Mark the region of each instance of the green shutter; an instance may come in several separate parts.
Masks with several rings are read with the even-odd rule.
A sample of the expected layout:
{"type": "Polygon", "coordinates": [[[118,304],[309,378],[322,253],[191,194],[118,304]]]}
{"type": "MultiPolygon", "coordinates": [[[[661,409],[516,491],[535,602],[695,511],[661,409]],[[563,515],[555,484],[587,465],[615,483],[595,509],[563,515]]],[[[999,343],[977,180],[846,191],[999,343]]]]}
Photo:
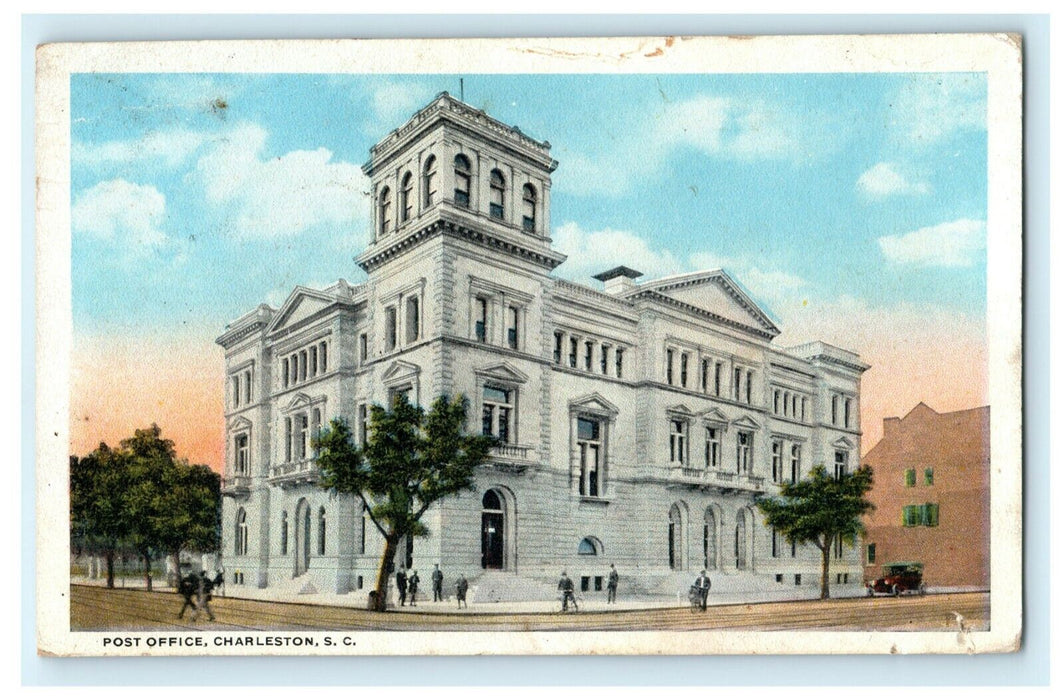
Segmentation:
{"type": "Polygon", "coordinates": [[[914,487],[916,482],[916,478],[915,469],[908,469],[905,473],[905,485],[908,487],[914,487]]]}
{"type": "Polygon", "coordinates": [[[927,467],[924,471],[924,479],[925,485],[930,486],[934,485],[934,467],[927,467]]]}
{"type": "Polygon", "coordinates": [[[937,527],[939,523],[939,508],[938,504],[927,504],[926,508],[928,514],[927,525],[933,527],[937,527]]]}

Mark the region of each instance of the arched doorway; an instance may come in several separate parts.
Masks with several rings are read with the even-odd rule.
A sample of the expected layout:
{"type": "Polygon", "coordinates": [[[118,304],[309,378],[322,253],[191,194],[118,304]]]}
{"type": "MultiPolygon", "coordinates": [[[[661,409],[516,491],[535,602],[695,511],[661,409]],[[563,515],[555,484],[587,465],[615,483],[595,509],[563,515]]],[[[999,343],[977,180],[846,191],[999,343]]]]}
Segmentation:
{"type": "Polygon", "coordinates": [[[716,507],[711,506],[705,510],[702,536],[703,566],[706,570],[714,570],[718,568],[718,549],[717,545],[718,537],[718,519],[716,507]]]}
{"type": "Polygon", "coordinates": [[[686,559],[684,513],[680,503],[674,503],[670,509],[668,519],[668,547],[669,567],[674,570],[686,570],[686,559]]]}
{"type": "Polygon", "coordinates": [[[491,489],[484,493],[482,501],[481,543],[482,559],[481,564],[483,569],[505,569],[505,544],[506,540],[504,502],[502,495],[496,489],[491,489]]]}
{"type": "Polygon", "coordinates": [[[295,525],[294,552],[295,556],[294,567],[294,576],[298,577],[306,572],[309,568],[311,545],[311,518],[310,507],[306,499],[301,499],[297,505],[295,517],[295,525]]]}
{"type": "Polygon", "coordinates": [[[748,566],[748,549],[747,545],[749,524],[746,509],[738,509],[736,516],[735,539],[735,565],[737,570],[745,570],[748,566]]]}

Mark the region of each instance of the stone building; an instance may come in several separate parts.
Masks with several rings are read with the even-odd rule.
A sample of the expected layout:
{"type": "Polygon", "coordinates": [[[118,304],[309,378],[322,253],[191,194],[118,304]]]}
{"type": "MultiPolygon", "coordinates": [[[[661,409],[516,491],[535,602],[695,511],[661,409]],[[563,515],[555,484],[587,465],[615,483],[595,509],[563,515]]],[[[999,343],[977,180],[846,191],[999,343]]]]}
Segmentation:
{"type": "Polygon", "coordinates": [[[989,588],[990,582],[990,454],[989,439],[990,411],[989,406],[940,414],[921,402],[903,418],[885,418],[883,438],[866,454],[864,462],[873,467],[875,483],[869,497],[877,509],[866,518],[865,561],[865,580],[877,578],[885,564],[897,562],[918,562],[924,565],[924,579],[929,587],[989,588]]]}
{"type": "MultiPolygon", "coordinates": [[[[425,516],[431,534],[401,547],[400,555],[423,576],[438,562],[450,581],[460,573],[500,598],[546,596],[564,568],[584,590],[597,591],[613,562],[621,573],[622,592],[676,593],[704,567],[715,572],[714,590],[817,588],[820,555],[815,548],[791,548],[762,523],[752,499],[806,473],[817,463],[838,471],[855,469],[860,452],[860,377],[867,367],[856,354],[821,342],[786,348],[772,344],[779,328],[724,270],[713,270],[639,282],[640,272],[623,266],[597,274],[604,291],[551,276],[566,255],[550,246],[551,147],[443,93],[372,148],[364,170],[372,183],[372,240],[355,261],[368,274],[365,284],[338,283],[322,290],[297,287],[278,310],[264,304],[232,322],[216,341],[226,349],[226,459],[222,541],[231,582],[292,592],[300,590],[366,591],[373,586],[383,543],[355,499],[330,495],[319,489],[310,436],[331,418],[343,415],[363,438],[370,404],[385,404],[397,391],[424,405],[440,394],[465,394],[471,402],[470,428],[497,435],[503,443],[477,474],[477,491],[447,498],[425,516]]],[[[857,549],[838,549],[833,569],[841,580],[858,583],[862,567],[857,549]]]]}

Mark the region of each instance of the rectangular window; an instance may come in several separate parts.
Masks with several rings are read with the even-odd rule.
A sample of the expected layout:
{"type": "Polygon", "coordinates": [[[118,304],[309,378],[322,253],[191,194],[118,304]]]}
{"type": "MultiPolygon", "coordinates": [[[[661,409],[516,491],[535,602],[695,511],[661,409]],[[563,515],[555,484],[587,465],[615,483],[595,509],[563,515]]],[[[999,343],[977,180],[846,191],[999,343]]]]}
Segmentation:
{"type": "Polygon", "coordinates": [[[231,404],[233,408],[239,407],[241,395],[240,388],[240,376],[232,376],[231,381],[231,404]]]}
{"type": "Polygon", "coordinates": [[[866,562],[869,564],[876,564],[876,543],[869,543],[866,547],[866,562]]]}
{"type": "Polygon", "coordinates": [[[801,445],[794,444],[791,448],[791,467],[790,480],[792,484],[796,484],[800,478],[801,470],[801,445]]]}
{"type": "Polygon", "coordinates": [[[780,403],[781,395],[779,390],[775,389],[773,392],[773,413],[779,416],[780,410],[780,403]]]}
{"type": "Polygon", "coordinates": [[[489,386],[485,386],[483,390],[482,429],[483,435],[491,435],[497,437],[501,443],[510,443],[512,419],[514,405],[511,399],[512,395],[511,391],[489,386]]]}
{"type": "Polygon", "coordinates": [[[508,310],[507,344],[510,349],[518,349],[518,334],[519,308],[511,305],[508,310]]]}
{"type": "Polygon", "coordinates": [[[309,369],[308,373],[310,377],[316,376],[318,369],[318,365],[317,346],[311,346],[309,350],[309,369]]]}
{"type": "Polygon", "coordinates": [[[733,372],[733,398],[735,401],[739,401],[741,394],[741,386],[742,370],[739,368],[735,368],[733,372]]]}
{"type": "Polygon", "coordinates": [[[607,343],[600,346],[600,372],[605,376],[608,372],[608,358],[610,347],[607,343]]]}
{"type": "Polygon", "coordinates": [[[689,357],[688,353],[681,353],[680,358],[680,382],[682,387],[686,388],[688,381],[688,363],[689,357]]]}
{"type": "Polygon", "coordinates": [[[782,450],[783,442],[775,439],[772,443],[772,474],[773,482],[780,483],[783,481],[783,473],[782,450]]]}
{"type": "Polygon", "coordinates": [[[742,474],[749,474],[752,464],[752,434],[741,430],[737,435],[737,473],[742,474]]]}
{"type": "Polygon", "coordinates": [[[579,491],[580,495],[593,496],[598,496],[602,493],[601,472],[603,463],[602,454],[603,444],[601,422],[591,418],[577,417],[577,443],[579,454],[580,478],[579,491]]]}
{"type": "Polygon", "coordinates": [[[921,507],[916,505],[903,506],[903,525],[906,527],[912,527],[920,525],[922,521],[921,507]]]}
{"type": "Polygon", "coordinates": [[[807,398],[803,396],[801,399],[801,413],[800,417],[802,422],[806,421],[807,402],[807,398]]]}
{"type": "Polygon", "coordinates": [[[368,336],[365,332],[359,335],[359,354],[360,364],[366,363],[368,359],[368,336]]]}
{"type": "Polygon", "coordinates": [[[921,524],[930,527],[936,527],[939,523],[939,508],[938,504],[924,504],[921,508],[921,524]]]}
{"type": "Polygon", "coordinates": [[[293,430],[293,425],[291,417],[287,417],[285,420],[285,438],[284,442],[285,448],[285,462],[292,462],[293,430]]]}
{"type": "Polygon", "coordinates": [[[593,351],[594,344],[593,341],[585,341],[584,368],[587,371],[591,371],[592,367],[593,351]]]}
{"type": "Polygon", "coordinates": [[[914,487],[916,484],[916,473],[915,469],[907,469],[905,472],[905,487],[914,487]]]}
{"type": "Polygon", "coordinates": [[[748,404],[752,404],[753,371],[747,371],[746,374],[745,397],[745,402],[748,404]]]}
{"type": "Polygon", "coordinates": [[[420,316],[419,299],[415,295],[406,299],[405,339],[408,344],[417,341],[420,336],[420,316]]]}
{"type": "Polygon", "coordinates": [[[475,331],[475,339],[479,342],[487,342],[488,301],[482,297],[477,297],[475,301],[476,312],[475,331]]]}
{"type": "Polygon", "coordinates": [[[714,396],[721,396],[722,386],[722,382],[723,362],[716,362],[714,366],[714,396]]]}
{"type": "Polygon", "coordinates": [[[838,425],[838,403],[839,397],[833,394],[831,404],[831,425],[838,425]]]}
{"type": "Polygon", "coordinates": [[[834,472],[836,481],[848,473],[848,451],[836,451],[835,455],[834,472]]]}
{"type": "Polygon", "coordinates": [[[299,425],[299,432],[297,445],[298,449],[298,456],[300,460],[306,459],[307,454],[309,431],[309,422],[307,414],[302,414],[298,417],[299,425]]]}
{"type": "Polygon", "coordinates": [[[673,375],[674,351],[671,349],[666,349],[666,383],[673,386],[673,375]]]}
{"type": "Polygon", "coordinates": [[[251,371],[246,371],[244,375],[245,403],[251,403],[253,394],[252,385],[252,375],[251,371]]]}
{"type": "Polygon", "coordinates": [[[795,574],[794,577],[794,585],[799,586],[800,586],[802,581],[801,574],[795,574]]]}
{"type": "Polygon", "coordinates": [[[235,458],[234,473],[238,475],[247,475],[249,461],[248,434],[240,434],[235,439],[235,458]]]}
{"type": "Polygon", "coordinates": [[[623,358],[624,352],[623,348],[618,347],[615,352],[615,362],[616,378],[623,378],[623,358]]]}
{"type": "Polygon", "coordinates": [[[774,558],[778,558],[780,555],[780,536],[776,528],[772,528],[772,542],[771,540],[772,547],[771,556],[774,558]]]}
{"type": "Polygon", "coordinates": [[[364,450],[368,445],[368,409],[367,404],[363,403],[358,405],[359,437],[360,445],[364,450]]]}
{"type": "Polygon", "coordinates": [[[721,444],[719,428],[714,427],[706,427],[706,452],[705,456],[707,469],[719,469],[720,465],[721,444]]]}
{"type": "Polygon", "coordinates": [[[569,349],[569,365],[572,369],[577,367],[578,339],[570,336],[569,349]]]}
{"type": "Polygon", "coordinates": [[[926,467],[924,470],[924,485],[929,486],[934,486],[934,469],[931,467],[926,467]]]}
{"type": "Polygon", "coordinates": [[[700,367],[700,385],[702,393],[708,393],[709,379],[709,369],[710,361],[706,359],[702,359],[700,367]]]}
{"type": "Polygon", "coordinates": [[[308,354],[306,350],[299,352],[300,381],[306,381],[308,374],[308,354]]]}
{"type": "Polygon", "coordinates": [[[674,464],[681,465],[686,464],[686,445],[687,425],[686,421],[674,419],[670,421],[670,462],[674,464]]]}
{"type": "Polygon", "coordinates": [[[395,350],[397,343],[397,314],[395,306],[390,306],[385,309],[385,350],[390,351],[395,350]]]}
{"type": "Polygon", "coordinates": [[[563,333],[556,331],[554,334],[554,342],[553,361],[557,364],[561,363],[563,348],[563,333]]]}
{"type": "Polygon", "coordinates": [[[471,179],[469,175],[461,172],[455,172],[455,179],[454,199],[456,204],[464,207],[468,207],[470,203],[470,185],[471,179]]]}
{"type": "Polygon", "coordinates": [[[287,388],[290,380],[289,375],[289,361],[286,357],[282,361],[282,373],[283,387],[287,388]]]}
{"type": "Polygon", "coordinates": [[[319,345],[319,363],[320,371],[323,373],[328,371],[327,352],[328,343],[323,340],[319,345]]]}
{"type": "Polygon", "coordinates": [[[852,402],[850,398],[846,398],[844,401],[844,425],[847,429],[851,427],[851,404],[852,402]]]}

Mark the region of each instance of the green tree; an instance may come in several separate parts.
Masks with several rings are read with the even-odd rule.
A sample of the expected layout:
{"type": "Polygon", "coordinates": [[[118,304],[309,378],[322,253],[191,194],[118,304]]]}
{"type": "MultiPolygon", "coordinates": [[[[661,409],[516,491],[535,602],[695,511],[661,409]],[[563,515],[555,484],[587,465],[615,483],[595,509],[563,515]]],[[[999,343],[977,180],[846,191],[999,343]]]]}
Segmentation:
{"type": "Polygon", "coordinates": [[[321,486],[336,493],[358,495],[370,518],[385,540],[376,587],[376,609],[384,611],[391,566],[399,543],[403,537],[423,536],[429,533],[420,519],[432,504],[446,496],[474,488],[474,470],[486,458],[495,441],[493,437],[466,434],[464,430],[468,403],[464,397],[438,397],[427,414],[421,406],[411,405],[403,394],[397,394],[390,411],[376,405],[371,407],[367,444],[364,448],[357,445],[349,425],[342,419],[335,419],[314,439],[321,476],[321,486]]]}
{"type": "Polygon", "coordinates": [[[778,497],[758,497],[756,504],[764,516],[766,524],[783,534],[789,543],[803,544],[812,543],[821,551],[821,599],[829,598],[830,553],[833,542],[840,537],[843,543],[853,546],[864,533],[862,517],[875,508],[865,497],[873,484],[872,469],[866,465],[851,473],[835,478],[829,475],[823,465],[816,465],[808,478],[792,484],[783,484],[778,497]]]}
{"type": "Polygon", "coordinates": [[[105,559],[107,588],[114,588],[114,567],[116,555],[124,545],[130,534],[129,522],[125,510],[125,493],[129,483],[128,457],[125,453],[113,450],[102,442],[98,448],[85,457],[70,456],[70,497],[72,546],[93,555],[102,555],[105,559]]]}

